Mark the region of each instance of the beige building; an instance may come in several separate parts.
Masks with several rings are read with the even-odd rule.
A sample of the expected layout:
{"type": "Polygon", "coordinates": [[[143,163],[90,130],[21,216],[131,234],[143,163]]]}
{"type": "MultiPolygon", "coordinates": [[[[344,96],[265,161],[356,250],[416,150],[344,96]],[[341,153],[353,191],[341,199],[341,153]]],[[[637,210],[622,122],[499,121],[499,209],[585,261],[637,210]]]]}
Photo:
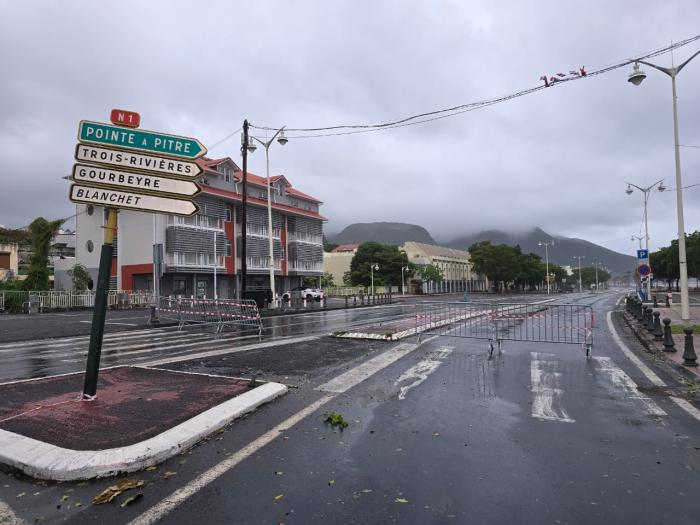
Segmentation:
{"type": "Polygon", "coordinates": [[[401,248],[407,255],[409,262],[418,265],[433,265],[440,269],[443,275],[443,281],[439,283],[427,282],[423,284],[423,293],[444,293],[470,291],[486,291],[488,288],[486,279],[472,272],[471,265],[468,252],[446,247],[421,243],[411,241],[405,243],[401,248]]]}
{"type": "Polygon", "coordinates": [[[4,280],[11,275],[16,278],[18,275],[19,258],[18,253],[18,244],[14,243],[6,243],[4,244],[0,244],[0,280],[4,280]]]}
{"type": "Polygon", "coordinates": [[[345,244],[337,247],[330,253],[324,251],[323,258],[323,273],[330,273],[333,277],[333,281],[336,286],[343,286],[343,275],[350,270],[350,266],[352,259],[357,251],[359,244],[345,244]]]}

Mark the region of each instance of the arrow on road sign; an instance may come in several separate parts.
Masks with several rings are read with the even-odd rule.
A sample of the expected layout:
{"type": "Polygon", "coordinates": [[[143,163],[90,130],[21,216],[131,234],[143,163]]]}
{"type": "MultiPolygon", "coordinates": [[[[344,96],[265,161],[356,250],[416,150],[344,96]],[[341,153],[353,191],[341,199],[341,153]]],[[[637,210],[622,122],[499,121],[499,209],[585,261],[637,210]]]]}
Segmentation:
{"type": "Polygon", "coordinates": [[[143,154],[122,151],[106,148],[82,144],[78,144],[76,148],[75,160],[105,165],[118,166],[126,168],[148,171],[184,178],[194,178],[200,175],[204,170],[197,163],[143,154]]]}
{"type": "Polygon", "coordinates": [[[69,200],[76,203],[91,204],[115,208],[122,208],[140,211],[189,216],[199,212],[199,207],[192,201],[122,191],[106,188],[99,188],[78,184],[71,184],[69,200]]]}
{"type": "Polygon", "coordinates": [[[204,155],[208,150],[196,139],[140,129],[127,129],[123,127],[88,121],[81,121],[79,125],[78,138],[79,142],[101,144],[134,150],[156,153],[183,158],[194,159],[204,155]]]}
{"type": "Polygon", "coordinates": [[[200,193],[201,189],[195,182],[161,177],[155,175],[115,170],[103,167],[80,164],[74,164],[71,180],[80,183],[94,184],[100,186],[115,186],[127,188],[133,190],[142,190],[153,193],[166,193],[191,197],[200,193]]]}

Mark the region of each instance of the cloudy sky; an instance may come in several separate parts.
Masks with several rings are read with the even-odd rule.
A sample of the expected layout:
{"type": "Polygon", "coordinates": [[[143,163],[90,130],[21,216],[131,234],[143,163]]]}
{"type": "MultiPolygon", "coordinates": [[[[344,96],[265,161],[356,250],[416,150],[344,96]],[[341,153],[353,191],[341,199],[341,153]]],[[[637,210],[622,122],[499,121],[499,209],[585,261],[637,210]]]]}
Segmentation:
{"type": "MultiPolygon", "coordinates": [[[[253,124],[296,128],[375,123],[517,92],[541,84],[539,77],[585,66],[588,72],[635,57],[700,33],[700,3],[696,0],[658,0],[426,1],[410,0],[285,1],[0,1],[0,181],[0,224],[20,228],[39,215],[55,219],[73,214],[64,177],[70,172],[79,119],[108,121],[110,108],[138,110],[144,128],[197,137],[210,148],[210,157],[229,156],[239,163],[239,133],[222,142],[248,118],[253,124]]],[[[668,188],[675,188],[670,78],[646,66],[648,78],[639,88],[627,83],[627,67],[435,122],[370,133],[290,140],[286,146],[271,148],[271,172],[285,174],[294,186],[321,199],[329,233],[354,222],[401,221],[424,225],[438,241],[490,228],[514,229],[538,226],[554,234],[584,238],[624,253],[634,250],[630,235],[642,235],[643,195],[625,195],[626,181],[644,187],[663,177],[668,188]]],[[[700,56],[678,76],[680,135],[681,148],[684,186],[700,183],[700,56]]],[[[652,195],[649,208],[651,248],[666,245],[677,233],[675,191],[652,195]]],[[[686,231],[700,230],[700,188],[684,190],[686,231]]],[[[699,41],[652,60],[661,65],[681,62],[700,49],[699,41]]],[[[250,171],[264,175],[264,156],[260,150],[250,158],[250,171]]]]}

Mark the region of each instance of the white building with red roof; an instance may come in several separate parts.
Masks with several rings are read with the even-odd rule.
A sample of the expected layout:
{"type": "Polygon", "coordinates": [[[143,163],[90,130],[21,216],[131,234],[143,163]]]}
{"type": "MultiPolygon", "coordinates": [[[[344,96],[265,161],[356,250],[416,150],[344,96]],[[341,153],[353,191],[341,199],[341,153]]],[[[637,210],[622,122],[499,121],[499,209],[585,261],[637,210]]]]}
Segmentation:
{"type": "MultiPolygon", "coordinates": [[[[203,191],[195,199],[201,211],[190,218],[121,210],[119,214],[111,288],[122,290],[151,290],[153,286],[153,244],[162,244],[164,252],[160,294],[213,298],[214,294],[214,275],[216,271],[217,296],[221,298],[235,298],[241,285],[241,231],[242,171],[229,157],[214,159],[204,157],[197,160],[204,170],[198,181],[203,191]]],[[[323,223],[326,219],[320,213],[320,200],[295,188],[284,175],[270,177],[276,291],[280,293],[300,285],[304,276],[321,276],[323,268],[323,223]]],[[[269,250],[266,178],[247,173],[247,226],[246,231],[247,289],[269,288],[269,250]]],[[[77,261],[87,267],[96,281],[105,215],[104,208],[77,204],[77,261]]]]}

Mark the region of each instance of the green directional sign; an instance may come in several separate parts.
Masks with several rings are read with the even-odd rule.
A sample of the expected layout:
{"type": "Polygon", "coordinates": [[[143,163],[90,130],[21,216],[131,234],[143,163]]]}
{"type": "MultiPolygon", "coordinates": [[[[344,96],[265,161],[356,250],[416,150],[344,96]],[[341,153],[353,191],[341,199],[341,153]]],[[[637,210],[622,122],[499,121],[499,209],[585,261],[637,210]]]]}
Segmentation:
{"type": "Polygon", "coordinates": [[[206,149],[197,139],[172,135],[139,129],[129,129],[122,127],[82,120],[79,125],[78,138],[79,142],[108,145],[120,148],[164,154],[169,156],[193,159],[200,157],[206,153],[206,149]]]}

